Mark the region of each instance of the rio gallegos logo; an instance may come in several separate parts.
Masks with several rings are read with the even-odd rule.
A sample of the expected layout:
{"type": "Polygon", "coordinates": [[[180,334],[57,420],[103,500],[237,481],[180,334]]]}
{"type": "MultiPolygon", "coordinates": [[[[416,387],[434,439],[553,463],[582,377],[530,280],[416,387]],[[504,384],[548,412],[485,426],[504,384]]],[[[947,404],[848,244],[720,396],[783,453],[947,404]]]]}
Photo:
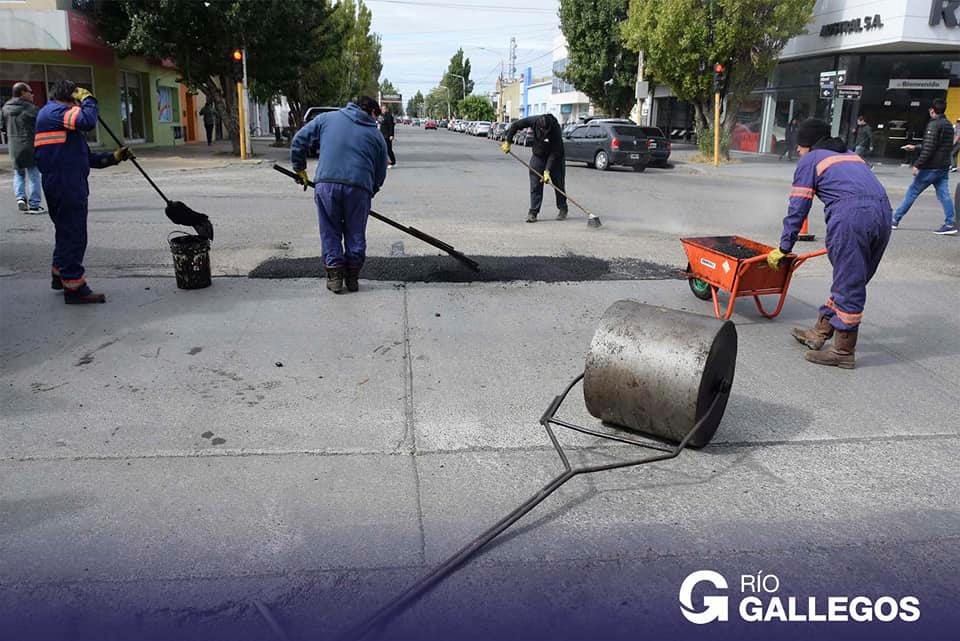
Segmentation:
{"type": "Polygon", "coordinates": [[[783,622],[801,623],[808,622],[914,622],[920,619],[920,600],[914,596],[893,597],[841,596],[816,597],[778,596],[782,584],[776,574],[768,573],[744,574],[739,576],[739,596],[728,596],[729,586],[724,576],[712,570],[699,570],[688,575],[681,584],[678,596],[682,614],[689,622],[700,625],[729,621],[731,616],[730,603],[738,598],[735,611],[739,619],[746,623],[783,622]],[[703,583],[711,593],[701,597],[701,606],[694,605],[694,589],[703,583]]]}

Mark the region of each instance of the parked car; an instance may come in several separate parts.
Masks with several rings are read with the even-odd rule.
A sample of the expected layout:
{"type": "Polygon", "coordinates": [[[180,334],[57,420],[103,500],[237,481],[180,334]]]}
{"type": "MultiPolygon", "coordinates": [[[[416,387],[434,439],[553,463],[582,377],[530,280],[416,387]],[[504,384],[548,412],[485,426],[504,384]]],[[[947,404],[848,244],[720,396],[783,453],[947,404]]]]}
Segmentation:
{"type": "Polygon", "coordinates": [[[646,145],[651,152],[651,166],[666,167],[672,150],[672,144],[669,138],[657,127],[639,127],[643,131],[643,135],[647,138],[646,145]]]}
{"type": "Polygon", "coordinates": [[[473,131],[473,135],[478,136],[482,136],[486,137],[490,130],[492,125],[492,123],[485,121],[477,121],[473,131]]]}
{"type": "Polygon", "coordinates": [[[503,138],[509,126],[508,123],[498,122],[493,125],[491,132],[491,136],[494,140],[499,141],[503,140],[503,138]]]}
{"type": "Polygon", "coordinates": [[[512,143],[523,147],[532,146],[534,139],[534,135],[531,128],[527,128],[517,132],[514,136],[512,143]]]}
{"type": "Polygon", "coordinates": [[[633,124],[594,119],[587,123],[574,128],[563,138],[565,155],[568,161],[583,161],[589,166],[604,171],[615,165],[631,166],[635,172],[643,172],[652,160],[652,150],[647,147],[647,139],[642,128],[633,124]]]}
{"type": "Polygon", "coordinates": [[[427,130],[431,129],[436,130],[438,129],[438,125],[436,120],[426,120],[424,125],[424,129],[427,130]]]}
{"type": "Polygon", "coordinates": [[[442,119],[437,122],[438,127],[443,128],[447,128],[449,125],[449,121],[445,119],[442,119]]]}
{"type": "MultiPolygon", "coordinates": [[[[305,113],[304,112],[303,123],[305,125],[320,114],[339,110],[339,107],[325,106],[327,107],[309,107],[305,113]]],[[[307,157],[318,157],[318,144],[311,144],[307,151],[307,157]]]]}

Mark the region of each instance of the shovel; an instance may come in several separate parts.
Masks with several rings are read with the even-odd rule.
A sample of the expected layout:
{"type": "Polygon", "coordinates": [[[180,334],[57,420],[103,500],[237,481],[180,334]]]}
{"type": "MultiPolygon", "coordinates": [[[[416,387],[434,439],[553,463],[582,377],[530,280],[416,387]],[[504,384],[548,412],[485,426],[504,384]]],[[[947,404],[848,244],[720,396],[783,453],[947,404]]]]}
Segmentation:
{"type": "MultiPolygon", "coordinates": [[[[442,250],[458,261],[473,270],[479,272],[480,268],[478,263],[457,250],[452,246],[413,227],[403,225],[377,212],[370,210],[369,215],[379,220],[442,250]]],[[[277,171],[294,179],[300,184],[300,178],[296,173],[276,164],[272,167],[277,171]]],[[[308,180],[306,186],[313,188],[316,184],[308,180]]]]}
{"type": "MultiPolygon", "coordinates": [[[[214,231],[208,216],[193,210],[180,201],[170,201],[144,170],[132,154],[130,160],[166,203],[165,214],[174,224],[193,227],[200,237],[213,241],[214,231]]],[[[119,147],[124,145],[98,114],[99,123],[119,147]]]]}
{"type": "MultiPolygon", "coordinates": [[[[596,228],[601,226],[600,218],[588,210],[554,184],[551,181],[550,185],[559,193],[589,216],[587,222],[588,227],[596,228]]],[[[507,152],[543,181],[543,175],[535,170],[531,165],[516,155],[513,151],[507,152]]]]}

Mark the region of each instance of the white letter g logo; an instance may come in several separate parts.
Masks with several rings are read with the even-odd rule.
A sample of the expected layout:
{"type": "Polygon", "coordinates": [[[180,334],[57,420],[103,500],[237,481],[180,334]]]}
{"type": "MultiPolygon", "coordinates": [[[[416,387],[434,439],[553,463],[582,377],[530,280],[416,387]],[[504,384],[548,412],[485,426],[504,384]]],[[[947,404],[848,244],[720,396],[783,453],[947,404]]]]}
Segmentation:
{"type": "Polygon", "coordinates": [[[689,621],[695,624],[706,624],[716,620],[728,621],[728,598],[724,596],[705,596],[703,600],[705,608],[703,611],[696,611],[692,602],[692,595],[694,587],[701,582],[709,582],[714,588],[727,589],[728,585],[723,576],[716,572],[709,570],[701,570],[692,573],[686,577],[680,587],[679,600],[682,606],[681,611],[684,617],[689,621]]]}

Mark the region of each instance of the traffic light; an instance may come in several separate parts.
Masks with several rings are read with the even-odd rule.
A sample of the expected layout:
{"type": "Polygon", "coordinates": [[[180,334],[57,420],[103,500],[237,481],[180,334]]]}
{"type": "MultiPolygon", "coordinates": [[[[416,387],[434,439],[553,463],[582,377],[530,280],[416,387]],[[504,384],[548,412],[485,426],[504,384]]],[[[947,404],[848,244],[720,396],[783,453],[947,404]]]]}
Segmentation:
{"type": "Polygon", "coordinates": [[[244,74],[243,71],[243,51],[239,48],[237,48],[232,51],[231,58],[231,74],[235,82],[242,82],[244,74]]]}
{"type": "Polygon", "coordinates": [[[716,63],[714,66],[713,87],[715,92],[720,93],[724,83],[726,70],[724,65],[721,63],[716,63]]]}

